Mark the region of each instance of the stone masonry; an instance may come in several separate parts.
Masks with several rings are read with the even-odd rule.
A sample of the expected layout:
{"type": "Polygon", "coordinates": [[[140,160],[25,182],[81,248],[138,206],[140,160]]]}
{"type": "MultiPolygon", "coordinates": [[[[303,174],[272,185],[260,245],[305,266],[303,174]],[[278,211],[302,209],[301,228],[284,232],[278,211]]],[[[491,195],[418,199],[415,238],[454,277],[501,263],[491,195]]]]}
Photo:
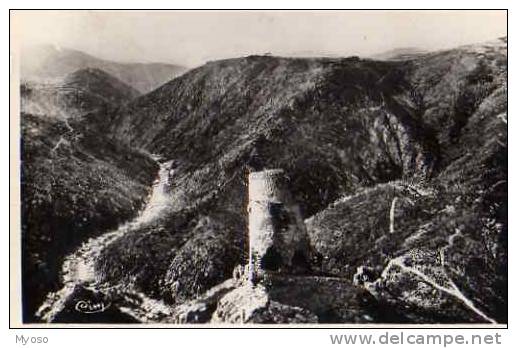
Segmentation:
{"type": "Polygon", "coordinates": [[[307,263],[309,255],[308,238],[298,205],[293,202],[288,188],[289,180],[282,169],[272,169],[249,173],[249,202],[248,206],[249,220],[249,273],[248,278],[252,284],[260,282],[266,272],[285,273],[292,273],[297,269],[303,268],[307,263]]]}

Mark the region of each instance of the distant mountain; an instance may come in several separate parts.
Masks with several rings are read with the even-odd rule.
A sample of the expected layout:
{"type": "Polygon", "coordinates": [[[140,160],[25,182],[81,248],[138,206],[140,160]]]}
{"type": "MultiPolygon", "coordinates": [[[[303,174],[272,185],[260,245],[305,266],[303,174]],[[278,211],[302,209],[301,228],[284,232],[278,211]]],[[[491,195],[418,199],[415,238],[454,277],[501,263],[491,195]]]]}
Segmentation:
{"type": "Polygon", "coordinates": [[[63,85],[70,88],[74,88],[86,90],[90,93],[95,93],[99,96],[112,102],[121,104],[129,101],[141,95],[141,93],[129,85],[123,82],[117,78],[100,69],[94,68],[86,68],[73,72],[65,77],[63,85]]]}
{"type": "Polygon", "coordinates": [[[55,117],[63,119],[73,117],[82,116],[92,111],[105,110],[122,105],[140,95],[138,91],[100,69],[86,68],[74,72],[61,79],[55,79],[47,83],[42,83],[25,81],[21,83],[21,111],[24,113],[49,117],[55,117]]]}
{"type": "Polygon", "coordinates": [[[161,63],[122,63],[101,59],[80,51],[64,48],[58,48],[48,45],[43,45],[23,49],[21,55],[21,78],[25,80],[41,80],[45,81],[62,78],[67,75],[75,71],[87,68],[100,69],[117,78],[142,93],[146,93],[156,88],[166,82],[186,71],[186,68],[178,65],[161,63]]]}

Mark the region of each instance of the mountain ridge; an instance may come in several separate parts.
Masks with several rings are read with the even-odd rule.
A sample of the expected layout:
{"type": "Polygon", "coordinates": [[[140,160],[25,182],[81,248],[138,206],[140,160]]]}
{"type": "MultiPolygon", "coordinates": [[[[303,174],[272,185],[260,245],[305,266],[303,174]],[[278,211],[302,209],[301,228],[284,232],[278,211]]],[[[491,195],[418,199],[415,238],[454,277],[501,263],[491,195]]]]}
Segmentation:
{"type": "Polygon", "coordinates": [[[129,102],[141,94],[140,93],[115,77],[99,69],[85,68],[73,72],[51,83],[38,83],[26,81],[21,83],[21,112],[29,114],[65,119],[73,117],[81,117],[100,110],[104,112],[109,109],[113,109],[129,102]]]}
{"type": "Polygon", "coordinates": [[[96,68],[103,70],[136,89],[141,93],[146,93],[184,72],[186,68],[179,65],[164,63],[120,63],[95,57],[87,53],[77,50],[65,48],[59,48],[49,45],[41,45],[25,48],[22,52],[22,56],[20,72],[22,80],[44,80],[61,78],[77,70],[88,68],[96,68]]]}

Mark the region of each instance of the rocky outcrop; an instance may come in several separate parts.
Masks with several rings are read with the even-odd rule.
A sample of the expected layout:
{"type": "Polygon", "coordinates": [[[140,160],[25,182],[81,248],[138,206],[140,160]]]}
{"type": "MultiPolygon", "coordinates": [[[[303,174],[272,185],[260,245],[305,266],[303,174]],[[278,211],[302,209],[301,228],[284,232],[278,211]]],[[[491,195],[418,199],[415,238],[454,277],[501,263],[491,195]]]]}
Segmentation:
{"type": "Polygon", "coordinates": [[[308,310],[300,307],[287,305],[271,300],[266,290],[261,286],[253,286],[246,284],[232,291],[221,298],[215,311],[212,316],[211,323],[317,323],[317,316],[308,310]]]}
{"type": "Polygon", "coordinates": [[[403,316],[397,314],[386,304],[380,303],[367,291],[353,285],[345,279],[326,277],[304,276],[293,276],[285,275],[269,275],[266,282],[256,285],[252,285],[245,279],[230,279],[213,288],[195,300],[187,302],[175,308],[173,315],[165,321],[173,323],[224,323],[228,324],[251,323],[338,323],[342,322],[355,323],[388,322],[399,322],[405,320],[403,316]]]}

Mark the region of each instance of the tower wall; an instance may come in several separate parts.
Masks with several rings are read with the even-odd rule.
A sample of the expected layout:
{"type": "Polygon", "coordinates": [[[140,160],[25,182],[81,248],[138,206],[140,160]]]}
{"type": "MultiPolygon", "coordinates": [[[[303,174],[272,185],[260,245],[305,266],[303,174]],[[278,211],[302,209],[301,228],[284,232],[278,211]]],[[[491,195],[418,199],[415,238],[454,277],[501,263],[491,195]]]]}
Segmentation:
{"type": "Polygon", "coordinates": [[[293,201],[288,190],[288,179],[282,169],[273,169],[249,174],[249,201],[248,205],[249,221],[249,278],[254,283],[260,280],[266,272],[289,272],[299,265],[293,264],[293,259],[296,253],[308,258],[308,239],[298,206],[293,201]]]}

